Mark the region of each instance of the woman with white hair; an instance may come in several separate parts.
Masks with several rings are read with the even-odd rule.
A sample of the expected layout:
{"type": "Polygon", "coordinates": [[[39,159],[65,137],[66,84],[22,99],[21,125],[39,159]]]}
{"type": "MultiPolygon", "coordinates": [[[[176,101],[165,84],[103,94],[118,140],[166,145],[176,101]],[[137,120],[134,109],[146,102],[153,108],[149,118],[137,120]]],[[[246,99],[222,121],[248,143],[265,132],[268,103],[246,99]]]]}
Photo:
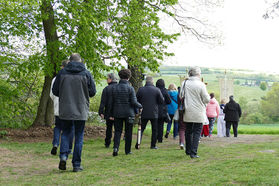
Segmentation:
{"type": "Polygon", "coordinates": [[[210,98],[205,85],[201,80],[201,71],[199,67],[191,67],[188,72],[189,78],[182,83],[181,87],[180,98],[184,100],[184,106],[185,110],[183,116],[183,120],[186,124],[185,136],[186,142],[186,155],[188,155],[192,158],[200,158],[197,154],[198,147],[200,135],[202,130],[203,124],[206,120],[206,104],[209,102],[210,98]]]}

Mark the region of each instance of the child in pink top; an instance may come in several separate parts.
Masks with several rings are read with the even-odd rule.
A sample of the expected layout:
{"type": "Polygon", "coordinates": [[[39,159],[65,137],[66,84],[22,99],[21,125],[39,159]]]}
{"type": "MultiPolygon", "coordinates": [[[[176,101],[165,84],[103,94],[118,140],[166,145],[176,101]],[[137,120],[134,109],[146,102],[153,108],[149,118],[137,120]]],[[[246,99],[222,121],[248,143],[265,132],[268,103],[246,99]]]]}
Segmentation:
{"type": "Polygon", "coordinates": [[[209,121],[209,137],[213,136],[212,135],[213,127],[216,119],[219,115],[220,107],[217,101],[214,97],[214,93],[211,93],[210,96],[210,101],[207,105],[206,109],[206,113],[209,121]]]}

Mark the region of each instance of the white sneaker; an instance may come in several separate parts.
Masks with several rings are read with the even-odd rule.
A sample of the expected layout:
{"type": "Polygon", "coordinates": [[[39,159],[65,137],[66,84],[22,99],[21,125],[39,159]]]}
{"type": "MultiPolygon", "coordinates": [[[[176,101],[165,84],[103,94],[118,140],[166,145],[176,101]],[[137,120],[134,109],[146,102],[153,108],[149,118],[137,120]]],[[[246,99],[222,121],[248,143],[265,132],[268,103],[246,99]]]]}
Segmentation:
{"type": "Polygon", "coordinates": [[[185,150],[184,144],[181,143],[180,145],[180,149],[183,150],[185,150]]]}

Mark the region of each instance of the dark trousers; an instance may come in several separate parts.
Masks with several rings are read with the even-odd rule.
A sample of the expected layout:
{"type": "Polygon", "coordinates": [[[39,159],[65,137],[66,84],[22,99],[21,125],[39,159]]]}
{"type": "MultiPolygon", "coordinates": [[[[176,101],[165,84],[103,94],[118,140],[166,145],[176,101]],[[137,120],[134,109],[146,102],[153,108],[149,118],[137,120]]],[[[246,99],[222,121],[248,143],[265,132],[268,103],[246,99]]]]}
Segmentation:
{"type": "Polygon", "coordinates": [[[114,118],[114,129],[115,127],[114,136],[114,147],[112,148],[116,148],[119,149],[120,141],[123,128],[123,122],[125,122],[125,152],[126,154],[130,152],[131,152],[132,135],[133,125],[133,124],[128,122],[128,118],[114,118]]]}
{"type": "Polygon", "coordinates": [[[201,123],[190,123],[186,122],[185,138],[186,142],[186,154],[189,155],[197,155],[197,152],[199,143],[200,135],[202,130],[203,124],[201,123]]]}
{"type": "Polygon", "coordinates": [[[150,120],[151,124],[152,131],[151,142],[151,147],[155,147],[156,146],[157,136],[157,131],[158,125],[157,127],[158,123],[157,124],[158,120],[157,118],[152,118],[154,119],[142,119],[142,136],[143,134],[143,133],[149,120],[150,120]]]}
{"type": "Polygon", "coordinates": [[[112,136],[112,129],[114,122],[113,120],[108,120],[110,119],[106,120],[106,132],[105,145],[108,146],[110,145],[112,136]]]}
{"type": "Polygon", "coordinates": [[[83,120],[61,120],[62,122],[62,133],[61,137],[60,154],[60,159],[66,160],[68,159],[69,145],[71,138],[72,131],[74,125],[74,129],[75,143],[74,148],[72,161],[73,167],[80,167],[81,162],[81,158],[83,143],[84,129],[85,125],[85,121],[83,120]]]}
{"type": "Polygon", "coordinates": [[[230,132],[231,126],[232,124],[233,128],[234,137],[237,137],[238,133],[238,129],[237,131],[238,126],[238,122],[236,121],[226,121],[226,136],[229,137],[230,137],[230,132]]]}
{"type": "Polygon", "coordinates": [[[158,133],[157,134],[157,138],[158,142],[162,143],[163,142],[163,138],[164,124],[164,118],[158,118],[157,125],[158,126],[157,129],[158,133]]]}

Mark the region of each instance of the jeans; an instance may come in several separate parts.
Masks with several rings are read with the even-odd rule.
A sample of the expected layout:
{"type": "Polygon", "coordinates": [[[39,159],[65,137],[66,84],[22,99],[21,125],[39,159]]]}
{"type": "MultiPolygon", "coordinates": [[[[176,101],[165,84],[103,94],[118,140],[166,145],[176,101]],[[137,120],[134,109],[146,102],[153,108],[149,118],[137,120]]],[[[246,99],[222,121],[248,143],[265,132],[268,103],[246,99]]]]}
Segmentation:
{"type": "Polygon", "coordinates": [[[173,120],[174,115],[170,115],[172,114],[168,115],[170,116],[171,120],[167,125],[167,133],[170,133],[171,128],[172,124],[172,121],[174,121],[173,124],[174,122],[173,131],[173,137],[175,138],[178,134],[178,122],[173,120]]]}
{"type": "Polygon", "coordinates": [[[188,123],[187,121],[186,126],[185,136],[186,144],[186,154],[189,155],[197,155],[197,153],[199,142],[201,132],[203,125],[202,123],[188,123]]]}
{"type": "Polygon", "coordinates": [[[157,124],[158,128],[157,129],[158,133],[157,134],[157,138],[158,142],[162,143],[163,142],[163,138],[164,124],[164,118],[158,118],[157,124]]]}
{"type": "Polygon", "coordinates": [[[112,129],[114,122],[114,121],[108,119],[107,121],[106,119],[106,132],[105,145],[108,146],[110,145],[112,136],[112,129]]]}
{"type": "Polygon", "coordinates": [[[114,136],[114,147],[112,148],[116,148],[119,149],[120,141],[121,136],[123,128],[123,122],[125,122],[125,152],[127,155],[130,151],[131,152],[132,135],[133,129],[133,123],[129,123],[128,120],[128,118],[114,118],[114,129],[115,127],[114,136]]]}
{"type": "Polygon", "coordinates": [[[60,155],[60,159],[67,160],[68,158],[69,145],[71,138],[71,134],[73,130],[73,126],[74,128],[75,142],[73,154],[72,163],[74,168],[76,167],[80,167],[81,163],[81,158],[83,143],[83,137],[84,133],[85,121],[83,120],[61,120],[62,122],[62,133],[61,138],[60,155]]]}
{"type": "MultiPolygon", "coordinates": [[[[54,130],[53,140],[52,142],[53,146],[58,147],[59,145],[61,132],[62,130],[62,125],[61,121],[58,116],[55,116],[55,126],[53,130],[54,130]]],[[[67,153],[71,153],[73,144],[74,126],[72,129],[73,129],[71,134],[69,146],[69,152],[67,153]]]]}
{"type": "Polygon", "coordinates": [[[230,132],[231,126],[232,124],[233,128],[234,137],[237,137],[238,133],[238,129],[237,131],[238,126],[238,122],[236,121],[226,121],[226,137],[230,137],[230,132]]]}
{"type": "Polygon", "coordinates": [[[213,135],[212,134],[212,132],[214,127],[215,119],[217,118],[212,117],[214,118],[210,117],[208,117],[209,123],[209,136],[213,135]]]}
{"type": "Polygon", "coordinates": [[[152,131],[151,142],[151,147],[156,147],[157,135],[157,127],[158,129],[157,124],[158,120],[157,118],[153,118],[153,119],[142,119],[142,125],[141,127],[142,131],[141,136],[142,136],[148,122],[150,120],[151,124],[152,131]]]}

